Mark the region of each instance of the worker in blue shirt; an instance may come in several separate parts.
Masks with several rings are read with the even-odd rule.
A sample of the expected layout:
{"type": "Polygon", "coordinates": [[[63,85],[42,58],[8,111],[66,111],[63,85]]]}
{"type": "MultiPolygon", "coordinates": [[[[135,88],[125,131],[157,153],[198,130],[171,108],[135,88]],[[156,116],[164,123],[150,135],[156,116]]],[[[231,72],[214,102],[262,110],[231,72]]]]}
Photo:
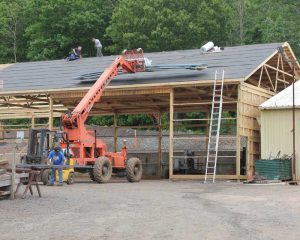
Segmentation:
{"type": "Polygon", "coordinates": [[[63,186],[62,165],[63,166],[65,160],[64,156],[60,147],[57,146],[49,153],[48,158],[48,163],[50,163],[51,162],[53,166],[52,169],[52,173],[50,181],[50,186],[53,186],[54,184],[56,174],[56,170],[58,169],[59,177],[59,186],[63,186]]]}

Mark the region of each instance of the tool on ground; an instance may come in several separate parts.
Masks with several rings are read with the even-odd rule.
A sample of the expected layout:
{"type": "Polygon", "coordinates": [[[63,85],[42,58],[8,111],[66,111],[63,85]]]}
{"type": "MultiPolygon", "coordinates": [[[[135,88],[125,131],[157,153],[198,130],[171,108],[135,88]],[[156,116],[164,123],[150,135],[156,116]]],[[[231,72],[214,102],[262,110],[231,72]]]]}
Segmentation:
{"type": "Polygon", "coordinates": [[[205,174],[205,183],[210,182],[216,183],[215,182],[216,170],[217,164],[219,141],[220,128],[222,112],[223,94],[224,73],[224,69],[221,76],[221,82],[219,78],[218,80],[219,75],[217,69],[215,73],[215,78],[213,92],[212,109],[211,107],[210,125],[208,142],[207,151],[206,165],[205,174]]]}

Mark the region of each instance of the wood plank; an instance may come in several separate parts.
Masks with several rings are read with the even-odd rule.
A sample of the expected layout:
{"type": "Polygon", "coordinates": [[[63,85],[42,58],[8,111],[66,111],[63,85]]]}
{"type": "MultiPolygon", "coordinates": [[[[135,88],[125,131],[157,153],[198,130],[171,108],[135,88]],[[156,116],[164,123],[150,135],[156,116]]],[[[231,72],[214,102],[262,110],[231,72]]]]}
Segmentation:
{"type": "MultiPolygon", "coordinates": [[[[171,177],[170,175],[170,180],[175,180],[173,181],[180,180],[203,180],[205,179],[205,175],[172,175],[171,177]]],[[[216,179],[221,180],[233,180],[246,179],[246,176],[242,175],[216,175],[216,179]]]]}
{"type": "MultiPolygon", "coordinates": [[[[276,71],[291,77],[293,77],[293,75],[284,71],[283,71],[278,68],[276,68],[268,64],[264,64],[264,66],[265,66],[276,71]]],[[[278,76],[278,73],[276,73],[276,76],[278,76]]],[[[278,66],[279,64],[279,59],[278,61],[278,66]]]]}
{"type": "Polygon", "coordinates": [[[274,92],[275,92],[275,89],[271,78],[268,71],[267,67],[264,65],[264,68],[266,72],[270,83],[274,92]]]}
{"type": "MultiPolygon", "coordinates": [[[[150,89],[154,89],[158,88],[159,89],[163,88],[164,89],[168,89],[176,87],[193,86],[209,86],[213,84],[214,80],[212,79],[206,79],[208,80],[188,81],[182,80],[182,82],[170,82],[164,83],[142,84],[137,84],[117,86],[108,86],[106,90],[105,88],[104,96],[106,91],[113,90],[133,90],[150,89]]],[[[22,95],[27,94],[25,95],[47,94],[52,95],[58,93],[62,93],[64,94],[68,92],[77,91],[87,91],[91,88],[89,87],[80,87],[76,88],[53,89],[30,90],[28,90],[22,91],[21,90],[15,91],[6,91],[0,92],[0,96],[7,96],[16,95],[14,96],[22,95]]],[[[225,79],[224,84],[238,84],[242,81],[244,81],[244,78],[240,78],[238,79],[225,79]]]]}
{"type": "Polygon", "coordinates": [[[173,127],[174,113],[174,89],[172,89],[172,91],[170,93],[170,109],[169,126],[169,177],[172,177],[173,175],[173,145],[174,131],[173,127]]]}

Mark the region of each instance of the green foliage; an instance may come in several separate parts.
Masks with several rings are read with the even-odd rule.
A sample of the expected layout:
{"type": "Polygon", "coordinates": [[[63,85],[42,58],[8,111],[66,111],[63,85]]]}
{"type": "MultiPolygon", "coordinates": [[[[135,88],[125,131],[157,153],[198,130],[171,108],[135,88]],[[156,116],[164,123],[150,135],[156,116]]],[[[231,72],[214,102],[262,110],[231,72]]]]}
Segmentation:
{"type": "Polygon", "coordinates": [[[247,9],[248,13],[246,44],[257,43],[280,42],[288,41],[292,45],[293,49],[299,57],[300,29],[300,1],[290,1],[284,0],[270,1],[263,1],[253,0],[251,5],[249,5],[247,9]]]}
{"type": "MultiPolygon", "coordinates": [[[[154,120],[147,114],[137,114],[133,115],[118,115],[117,118],[117,125],[120,126],[133,126],[142,125],[140,126],[147,125],[152,125],[156,124],[155,120],[154,120]]],[[[86,124],[102,126],[113,126],[113,116],[90,116],[86,122],[86,124]]],[[[167,117],[165,113],[162,117],[162,122],[167,122],[167,117]]]]}
{"type": "Polygon", "coordinates": [[[13,0],[15,1],[2,0],[0,3],[0,59],[0,63],[8,63],[13,62],[20,61],[24,60],[24,34],[25,22],[24,11],[27,0],[13,0]]]}
{"type": "MultiPolygon", "coordinates": [[[[141,47],[146,51],[160,51],[198,48],[204,43],[210,40],[220,46],[273,42],[289,41],[298,57],[300,53],[299,45],[300,33],[300,1],[292,0],[209,0],[205,1],[193,0],[99,0],[88,1],[84,0],[0,0],[0,63],[6,63],[18,61],[47,60],[65,58],[71,49],[79,45],[83,46],[83,57],[95,55],[95,50],[91,38],[96,37],[100,39],[104,46],[104,53],[118,53],[125,48],[130,49],[141,47]]],[[[144,125],[153,124],[152,119],[145,115],[126,115],[118,116],[118,125],[144,125]]],[[[113,125],[113,117],[90,117],[86,123],[96,125],[109,126],[113,125]]],[[[190,113],[182,116],[188,118],[205,118],[202,113],[190,113]]],[[[16,124],[31,123],[27,120],[12,120],[7,123],[16,124]]],[[[235,128],[229,126],[221,129],[222,133],[234,132],[235,128]]],[[[185,131],[194,130],[184,123],[179,129],[185,131]]],[[[168,114],[163,114],[162,121],[165,126],[168,122],[168,114]]],[[[60,122],[58,118],[54,120],[54,126],[59,126],[60,122]]],[[[204,132],[205,128],[198,128],[199,133],[204,132]]],[[[233,116],[232,113],[224,113],[224,116],[233,116]]],[[[235,123],[234,120],[228,120],[228,124],[235,123]]]]}
{"type": "Polygon", "coordinates": [[[284,0],[271,1],[249,0],[210,0],[206,1],[190,0],[96,0],[92,1],[78,0],[12,0],[0,0],[0,63],[7,63],[17,61],[61,59],[66,57],[72,48],[79,45],[83,46],[83,56],[95,56],[95,50],[91,38],[96,37],[100,39],[104,47],[104,52],[117,54],[125,48],[130,49],[141,47],[146,51],[160,51],[198,48],[204,43],[211,40],[216,44],[220,46],[285,41],[290,42],[295,52],[299,55],[300,23],[300,1],[284,0]]]}
{"type": "Polygon", "coordinates": [[[109,0],[97,0],[93,1],[75,0],[53,0],[49,1],[33,0],[29,0],[27,15],[29,23],[26,29],[26,36],[28,40],[28,48],[27,57],[31,60],[40,60],[65,58],[71,49],[79,45],[83,46],[83,56],[92,56],[94,49],[94,43],[90,40],[94,37],[100,38],[103,36],[111,15],[115,1],[109,0]],[[33,18],[29,16],[35,16],[33,18]]]}
{"type": "Polygon", "coordinates": [[[184,0],[151,0],[147,1],[139,0],[121,0],[114,11],[110,25],[107,29],[107,35],[111,37],[114,43],[109,49],[113,52],[118,52],[125,48],[130,49],[141,47],[147,51],[156,51],[182,49],[196,48],[201,46],[205,41],[212,40],[224,45],[227,38],[227,31],[229,27],[225,19],[230,17],[227,13],[229,5],[221,0],[206,1],[184,0]]]}

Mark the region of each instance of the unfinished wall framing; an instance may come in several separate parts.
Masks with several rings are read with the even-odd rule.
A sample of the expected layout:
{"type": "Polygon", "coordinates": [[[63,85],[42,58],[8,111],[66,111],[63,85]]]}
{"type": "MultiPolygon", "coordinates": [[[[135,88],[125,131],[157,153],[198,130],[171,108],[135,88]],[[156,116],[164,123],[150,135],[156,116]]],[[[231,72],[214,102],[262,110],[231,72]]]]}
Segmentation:
{"type": "MultiPolygon", "coordinates": [[[[169,132],[169,178],[174,179],[202,179],[205,175],[197,174],[174,174],[174,153],[176,149],[174,142],[177,124],[176,117],[178,113],[201,112],[205,115],[202,120],[190,121],[189,125],[206,129],[200,137],[204,147],[206,143],[209,115],[212,98],[213,78],[215,69],[221,70],[225,67],[224,98],[223,110],[235,113],[235,131],[230,137],[234,139],[235,143],[234,171],[226,174],[219,174],[216,178],[235,179],[241,179],[246,177],[241,172],[241,156],[243,148],[247,148],[247,170],[252,170],[253,160],[260,156],[260,135],[258,106],[277,92],[291,84],[293,74],[291,66],[283,61],[282,56],[278,53],[276,46],[283,45],[286,56],[291,59],[296,58],[287,42],[282,44],[256,45],[236,47],[222,53],[201,55],[195,50],[158,54],[157,59],[162,59],[168,63],[173,59],[203,59],[212,65],[211,67],[199,74],[189,75],[180,75],[174,74],[164,79],[166,73],[153,75],[155,79],[150,80],[149,75],[142,79],[141,84],[136,81],[124,80],[126,84],[117,84],[108,86],[99,102],[95,104],[89,115],[112,115],[127,114],[154,113],[158,115],[165,113],[170,113],[169,132]],[[261,53],[267,48],[266,54],[261,53]],[[249,65],[254,67],[250,69],[249,65]]],[[[53,129],[53,118],[58,117],[64,112],[73,110],[88,90],[90,86],[77,84],[61,89],[48,88],[13,90],[6,90],[6,80],[4,80],[4,87],[0,95],[0,120],[6,119],[27,118],[32,120],[31,127],[36,127],[35,119],[42,118],[49,118],[48,127],[53,129]]],[[[117,131],[122,126],[117,126],[115,119],[113,140],[116,146],[118,140],[117,131]]],[[[161,147],[161,121],[155,128],[159,129],[158,142],[161,147]]],[[[93,59],[87,59],[85,68],[89,69],[93,59]]],[[[157,151],[160,164],[163,153],[161,148],[157,151]]],[[[300,67],[297,63],[295,75],[300,77],[300,67]]],[[[13,77],[13,68],[6,78],[13,77]]],[[[5,126],[1,125],[0,130],[5,131],[5,126]]],[[[2,70],[8,71],[11,65],[2,70]]],[[[137,129],[142,126],[130,126],[137,129]]],[[[159,171],[160,176],[162,170],[160,166],[159,171]]],[[[155,57],[155,53],[149,55],[155,57]]],[[[70,82],[76,80],[70,78],[70,82]]],[[[30,62],[30,69],[33,69],[30,62]]],[[[16,76],[15,81],[19,81],[16,76]]],[[[60,71],[68,71],[64,69],[60,71]]]]}

